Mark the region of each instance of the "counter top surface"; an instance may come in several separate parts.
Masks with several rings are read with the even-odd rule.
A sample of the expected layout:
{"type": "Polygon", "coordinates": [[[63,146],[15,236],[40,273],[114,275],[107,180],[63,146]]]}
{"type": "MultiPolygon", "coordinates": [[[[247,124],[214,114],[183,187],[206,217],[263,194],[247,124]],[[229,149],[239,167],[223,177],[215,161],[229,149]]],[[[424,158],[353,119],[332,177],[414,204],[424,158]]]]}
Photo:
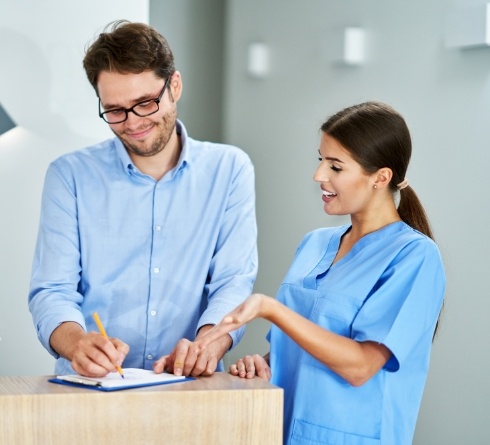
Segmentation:
{"type": "MultiPolygon", "coordinates": [[[[192,391],[225,390],[237,390],[280,389],[264,380],[259,378],[249,379],[243,379],[236,377],[224,372],[218,372],[210,377],[199,377],[194,380],[190,380],[149,387],[128,389],[122,391],[143,392],[192,391]]],[[[56,376],[10,376],[5,377],[0,377],[0,396],[11,395],[57,394],[66,394],[86,392],[93,393],[98,391],[53,383],[47,380],[56,376]]]]}

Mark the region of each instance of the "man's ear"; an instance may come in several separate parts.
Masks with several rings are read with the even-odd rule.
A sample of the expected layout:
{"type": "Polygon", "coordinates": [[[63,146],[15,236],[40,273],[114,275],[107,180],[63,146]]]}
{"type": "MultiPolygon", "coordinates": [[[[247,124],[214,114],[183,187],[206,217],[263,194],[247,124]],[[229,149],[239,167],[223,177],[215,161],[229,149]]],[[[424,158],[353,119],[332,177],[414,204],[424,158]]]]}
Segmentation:
{"type": "Polygon", "coordinates": [[[179,100],[182,94],[182,88],[183,88],[181,75],[179,71],[175,71],[172,75],[172,76],[170,80],[169,87],[171,95],[171,98],[176,102],[179,100]]]}

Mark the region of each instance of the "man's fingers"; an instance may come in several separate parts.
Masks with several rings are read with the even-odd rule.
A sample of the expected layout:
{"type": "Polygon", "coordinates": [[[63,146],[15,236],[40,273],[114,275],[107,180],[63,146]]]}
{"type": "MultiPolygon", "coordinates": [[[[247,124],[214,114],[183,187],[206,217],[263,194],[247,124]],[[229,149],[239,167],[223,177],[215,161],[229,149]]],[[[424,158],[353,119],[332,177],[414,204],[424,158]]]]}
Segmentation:
{"type": "Polygon", "coordinates": [[[154,372],[158,374],[163,373],[164,370],[166,370],[169,360],[169,355],[160,358],[153,363],[153,368],[154,372]]]}
{"type": "Polygon", "coordinates": [[[195,377],[200,376],[211,376],[216,369],[217,365],[217,360],[214,356],[210,356],[205,353],[197,356],[197,359],[195,363],[190,372],[190,376],[191,375],[195,377]]]}
{"type": "Polygon", "coordinates": [[[116,371],[116,366],[119,366],[120,356],[114,347],[110,348],[104,344],[105,348],[92,348],[87,351],[87,358],[95,364],[105,369],[107,373],[116,371]]]}
{"type": "Polygon", "coordinates": [[[130,349],[129,345],[128,345],[119,339],[117,338],[111,338],[111,340],[116,349],[119,353],[121,355],[122,353],[123,357],[123,358],[128,354],[130,349]]]}
{"type": "Polygon", "coordinates": [[[110,372],[115,371],[115,369],[111,363],[103,353],[97,350],[96,349],[95,358],[87,355],[83,353],[79,353],[75,355],[72,361],[72,366],[75,371],[81,375],[89,377],[102,377],[106,375],[110,372]]]}
{"type": "Polygon", "coordinates": [[[195,359],[192,361],[193,354],[191,348],[190,349],[191,343],[187,340],[180,340],[177,345],[172,355],[175,357],[173,363],[173,372],[175,376],[189,375],[190,371],[194,365],[195,359]]]}
{"type": "Polygon", "coordinates": [[[77,372],[83,375],[97,377],[104,376],[111,372],[116,372],[116,367],[121,364],[124,357],[116,348],[112,341],[95,332],[90,332],[79,341],[77,345],[77,349],[74,354],[72,360],[72,365],[77,372]]]}

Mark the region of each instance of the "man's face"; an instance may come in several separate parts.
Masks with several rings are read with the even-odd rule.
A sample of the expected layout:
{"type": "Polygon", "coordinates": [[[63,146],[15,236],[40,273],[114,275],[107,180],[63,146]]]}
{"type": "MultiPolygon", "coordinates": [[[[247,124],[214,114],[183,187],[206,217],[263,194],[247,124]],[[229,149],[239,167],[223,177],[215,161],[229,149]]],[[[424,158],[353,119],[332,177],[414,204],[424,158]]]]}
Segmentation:
{"type": "MultiPolygon", "coordinates": [[[[170,139],[175,128],[177,115],[176,103],[180,95],[180,89],[177,89],[177,96],[171,94],[170,90],[173,79],[171,79],[159,103],[159,110],[155,113],[145,117],[140,117],[129,111],[127,118],[124,122],[109,125],[111,129],[123,143],[131,156],[134,155],[144,157],[154,156],[163,150],[170,139]]],[[[98,79],[98,88],[101,105],[104,111],[120,108],[128,109],[138,103],[158,98],[165,84],[166,79],[158,78],[153,71],[148,71],[138,74],[122,74],[114,72],[102,71],[98,79]]]]}

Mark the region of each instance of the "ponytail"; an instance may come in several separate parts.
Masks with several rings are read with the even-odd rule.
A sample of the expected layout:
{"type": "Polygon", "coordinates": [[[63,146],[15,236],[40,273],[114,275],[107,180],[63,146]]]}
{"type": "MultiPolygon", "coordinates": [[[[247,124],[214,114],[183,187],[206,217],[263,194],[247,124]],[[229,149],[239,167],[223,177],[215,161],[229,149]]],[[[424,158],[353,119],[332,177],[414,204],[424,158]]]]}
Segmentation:
{"type": "Polygon", "coordinates": [[[434,240],[434,238],[427,215],[415,191],[408,185],[400,191],[400,199],[398,207],[398,212],[401,218],[405,223],[434,240]]]}

